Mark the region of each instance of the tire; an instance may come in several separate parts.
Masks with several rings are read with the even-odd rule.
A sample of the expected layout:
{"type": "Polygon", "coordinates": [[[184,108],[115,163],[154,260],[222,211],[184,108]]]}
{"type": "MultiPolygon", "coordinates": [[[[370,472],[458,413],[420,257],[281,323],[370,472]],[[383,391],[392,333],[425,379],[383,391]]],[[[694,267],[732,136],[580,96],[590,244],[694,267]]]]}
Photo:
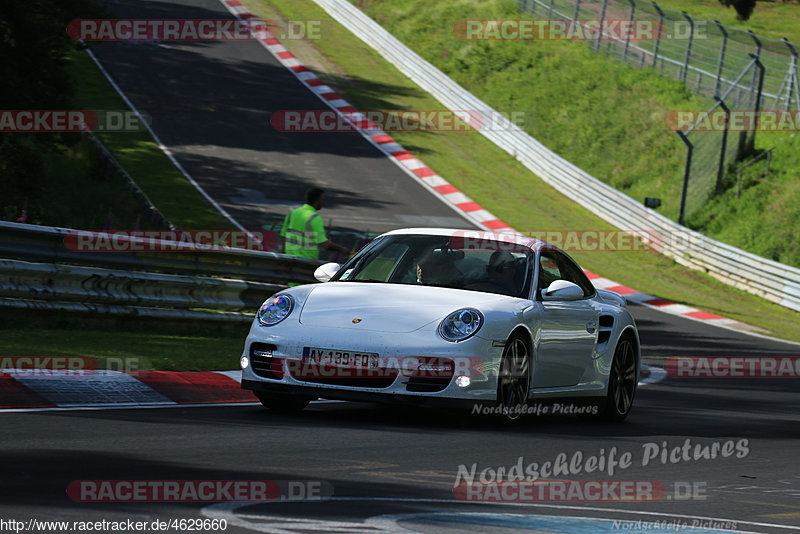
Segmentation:
{"type": "Polygon", "coordinates": [[[269,395],[259,394],[258,397],[263,406],[276,413],[297,413],[303,410],[309,403],[311,399],[304,397],[287,396],[277,395],[269,395]]]}
{"type": "Polygon", "coordinates": [[[506,343],[498,373],[497,407],[502,422],[509,424],[514,424],[518,422],[527,403],[529,394],[531,374],[531,364],[530,349],[523,335],[513,334],[506,343]]]}
{"type": "Polygon", "coordinates": [[[601,409],[600,417],[604,420],[611,422],[621,422],[627,417],[631,410],[637,387],[638,382],[635,344],[630,335],[623,335],[618,342],[609,376],[608,389],[605,404],[601,409]]]}

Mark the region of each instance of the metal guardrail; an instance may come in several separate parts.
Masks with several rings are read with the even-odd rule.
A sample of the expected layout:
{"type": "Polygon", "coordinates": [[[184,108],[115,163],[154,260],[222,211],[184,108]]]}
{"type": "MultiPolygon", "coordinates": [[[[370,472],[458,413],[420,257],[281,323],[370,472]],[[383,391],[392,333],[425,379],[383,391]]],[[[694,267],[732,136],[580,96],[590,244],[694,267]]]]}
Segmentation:
{"type": "MultiPolygon", "coordinates": [[[[690,230],[643,206],[626,195],[603,183],[551,151],[513,123],[506,129],[482,129],[478,131],[560,192],[618,228],[635,232],[646,242],[655,242],[661,252],[690,268],[704,271],[726,283],[800,312],[800,269],[769,260],[717,241],[690,230]]],[[[314,0],[337,21],[375,50],[418,85],[432,95],[451,111],[474,110],[482,114],[486,124],[498,113],[411,50],[347,0],[314,0]]]]}
{"type": "MultiPolygon", "coordinates": [[[[118,268],[142,271],[146,270],[184,275],[234,277],[255,281],[284,285],[289,282],[304,283],[314,283],[313,272],[322,262],[278,253],[233,248],[229,249],[211,250],[180,243],[180,249],[168,252],[147,251],[115,252],[76,251],[66,247],[65,238],[72,230],[63,228],[31,225],[0,221],[0,257],[37,261],[118,268]]],[[[170,242],[158,241],[162,245],[170,242]]]]}
{"type": "MultiPolygon", "coordinates": [[[[0,222],[0,259],[0,289],[0,306],[24,309],[51,309],[119,315],[186,319],[191,318],[230,321],[250,321],[255,308],[265,299],[290,283],[314,283],[313,272],[323,262],[276,253],[238,249],[205,250],[193,245],[183,245],[182,250],[155,252],[84,252],[69,249],[65,241],[70,229],[0,222]]],[[[170,242],[156,241],[163,251],[170,242]]]]}

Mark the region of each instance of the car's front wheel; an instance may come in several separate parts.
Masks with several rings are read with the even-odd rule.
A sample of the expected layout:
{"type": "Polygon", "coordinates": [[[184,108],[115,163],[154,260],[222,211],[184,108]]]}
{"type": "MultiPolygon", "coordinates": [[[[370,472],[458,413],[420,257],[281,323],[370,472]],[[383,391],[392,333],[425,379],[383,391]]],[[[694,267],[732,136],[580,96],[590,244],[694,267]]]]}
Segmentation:
{"type": "Polygon", "coordinates": [[[498,406],[502,420],[507,423],[514,423],[519,420],[527,404],[529,394],[531,371],[531,361],[529,347],[523,335],[515,334],[508,339],[505,347],[498,374],[498,406]]]}
{"type": "Polygon", "coordinates": [[[300,397],[280,395],[257,394],[258,397],[263,406],[274,412],[283,413],[294,413],[302,411],[309,403],[311,399],[304,397],[300,397]]]}
{"type": "Polygon", "coordinates": [[[609,377],[608,390],[604,406],[600,416],[607,421],[618,422],[624,420],[631,410],[638,383],[636,353],[635,345],[630,335],[623,335],[620,339],[615,350],[614,357],[609,377]]]}

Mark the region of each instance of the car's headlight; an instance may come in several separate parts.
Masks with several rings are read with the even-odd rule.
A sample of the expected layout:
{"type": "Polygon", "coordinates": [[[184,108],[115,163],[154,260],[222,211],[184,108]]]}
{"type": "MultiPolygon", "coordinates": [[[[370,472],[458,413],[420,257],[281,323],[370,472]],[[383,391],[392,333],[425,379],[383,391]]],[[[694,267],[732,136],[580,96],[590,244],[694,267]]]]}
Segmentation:
{"type": "Polygon", "coordinates": [[[283,294],[272,297],[262,304],[257,314],[258,321],[261,325],[270,326],[277,324],[286,318],[292,312],[294,305],[294,300],[290,295],[283,294]]]}
{"type": "Polygon", "coordinates": [[[457,342],[465,340],[470,337],[478,331],[482,325],[484,320],[483,316],[478,310],[467,308],[453,312],[443,320],[439,326],[439,333],[446,341],[457,342]]]}

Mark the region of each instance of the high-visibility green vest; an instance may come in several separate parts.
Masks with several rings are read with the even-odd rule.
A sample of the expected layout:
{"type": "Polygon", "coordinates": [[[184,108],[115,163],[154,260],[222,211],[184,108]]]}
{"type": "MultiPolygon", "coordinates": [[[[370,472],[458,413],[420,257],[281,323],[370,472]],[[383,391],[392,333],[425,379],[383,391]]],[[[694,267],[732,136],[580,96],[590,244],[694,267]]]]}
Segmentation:
{"type": "Polygon", "coordinates": [[[285,253],[313,259],[319,259],[318,245],[327,240],[322,219],[312,205],[304,204],[303,206],[292,211],[285,218],[281,234],[285,239],[285,253]]]}

